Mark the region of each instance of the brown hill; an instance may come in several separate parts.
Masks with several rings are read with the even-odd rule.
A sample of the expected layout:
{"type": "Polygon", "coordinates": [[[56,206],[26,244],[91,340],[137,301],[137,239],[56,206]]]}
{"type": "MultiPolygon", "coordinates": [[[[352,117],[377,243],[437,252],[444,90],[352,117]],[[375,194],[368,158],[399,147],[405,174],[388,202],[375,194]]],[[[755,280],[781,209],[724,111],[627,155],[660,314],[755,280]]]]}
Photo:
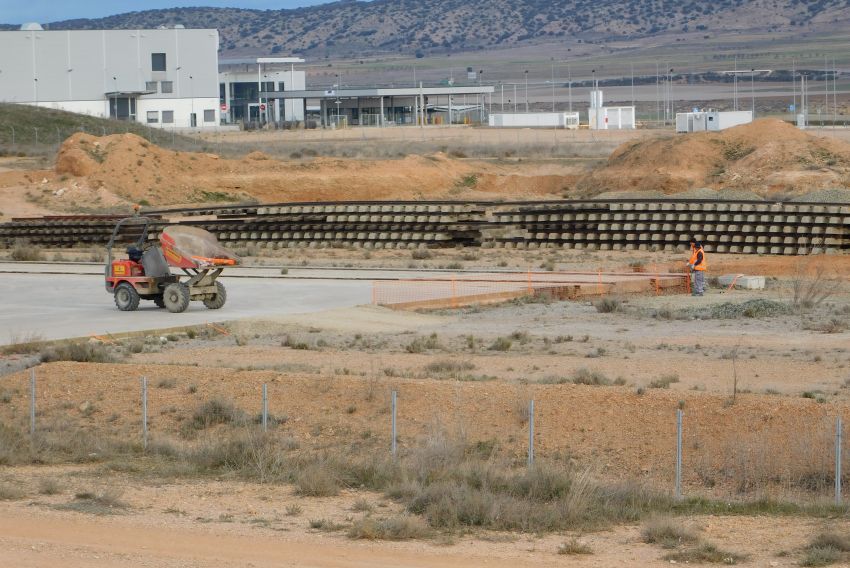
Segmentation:
{"type": "Polygon", "coordinates": [[[497,46],[501,48],[547,42],[606,41],[671,33],[691,33],[698,37],[705,33],[755,31],[808,33],[816,29],[844,29],[850,17],[845,0],[820,0],[814,3],[795,0],[718,0],[714,2],[696,3],[631,0],[578,0],[572,1],[492,0],[486,4],[453,0],[376,0],[368,2],[344,0],[295,10],[259,10],[199,7],[173,8],[124,13],[99,19],[79,19],[50,23],[51,29],[122,29],[149,28],[179,24],[192,28],[216,28],[220,30],[222,51],[227,54],[250,53],[284,53],[359,57],[373,53],[401,53],[406,54],[478,50],[497,46]]]}
{"type": "Polygon", "coordinates": [[[128,202],[147,202],[153,205],[168,205],[200,202],[257,200],[261,202],[306,201],[530,198],[559,195],[576,177],[569,174],[571,167],[542,168],[532,165],[509,168],[483,162],[452,159],[441,153],[427,156],[410,155],[401,159],[383,160],[368,160],[325,158],[285,161],[277,160],[261,152],[253,152],[240,159],[225,159],[213,154],[172,151],[159,147],[136,135],[122,134],[100,137],[77,132],[63,143],[56,160],[55,175],[60,178],[75,177],[74,185],[106,192],[128,202]]]}
{"type": "Polygon", "coordinates": [[[606,165],[591,172],[577,182],[578,192],[589,195],[610,191],[661,191],[669,194],[702,187],[717,189],[746,189],[765,196],[776,193],[797,194],[827,188],[850,187],[850,146],[847,142],[812,135],[778,119],[762,119],[720,132],[704,132],[627,142],[613,152],[606,165]]]}

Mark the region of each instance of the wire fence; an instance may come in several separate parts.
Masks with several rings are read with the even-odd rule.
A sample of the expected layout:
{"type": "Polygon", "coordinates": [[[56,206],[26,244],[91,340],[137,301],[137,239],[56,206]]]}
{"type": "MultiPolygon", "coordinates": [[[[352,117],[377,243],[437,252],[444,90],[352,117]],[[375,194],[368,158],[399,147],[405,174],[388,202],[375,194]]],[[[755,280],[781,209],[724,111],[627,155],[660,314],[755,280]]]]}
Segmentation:
{"type": "Polygon", "coordinates": [[[332,379],[283,380],[274,373],[261,374],[250,381],[211,380],[199,385],[186,378],[190,368],[156,370],[157,378],[120,376],[122,365],[116,365],[101,377],[65,379],[61,373],[50,372],[41,380],[37,369],[0,380],[0,462],[11,441],[8,432],[16,431],[27,437],[32,448],[64,452],[69,459],[86,461],[108,454],[107,445],[119,443],[155,453],[166,440],[183,444],[227,443],[227,431],[266,431],[284,445],[326,451],[332,448],[355,448],[397,456],[416,449],[438,427],[478,446],[496,447],[533,467],[536,460],[556,458],[592,464],[600,476],[622,481],[637,480],[680,497],[706,497],[742,501],[766,499],[801,503],[834,500],[843,504],[842,490],[850,465],[842,426],[850,411],[846,406],[773,396],[769,402],[727,399],[719,405],[716,397],[698,395],[684,403],[673,396],[650,397],[603,387],[586,387],[576,393],[557,385],[514,385],[479,383],[426,385],[421,381],[350,379],[360,391],[355,396],[332,379]],[[81,380],[93,386],[84,396],[75,389],[81,380]]]}
{"type": "Polygon", "coordinates": [[[446,152],[457,158],[489,156],[527,156],[536,155],[587,159],[600,157],[635,134],[614,131],[580,132],[569,130],[498,129],[457,126],[451,127],[436,126],[350,127],[345,123],[330,129],[281,129],[242,131],[231,128],[213,128],[193,130],[164,128],[133,122],[82,117],[77,122],[66,118],[38,121],[4,121],[0,115],[0,148],[5,154],[48,155],[56,152],[67,138],[78,132],[99,136],[131,133],[139,136],[158,146],[179,151],[210,152],[233,158],[256,150],[281,158],[300,158],[321,155],[348,157],[392,157],[414,153],[446,152]]]}

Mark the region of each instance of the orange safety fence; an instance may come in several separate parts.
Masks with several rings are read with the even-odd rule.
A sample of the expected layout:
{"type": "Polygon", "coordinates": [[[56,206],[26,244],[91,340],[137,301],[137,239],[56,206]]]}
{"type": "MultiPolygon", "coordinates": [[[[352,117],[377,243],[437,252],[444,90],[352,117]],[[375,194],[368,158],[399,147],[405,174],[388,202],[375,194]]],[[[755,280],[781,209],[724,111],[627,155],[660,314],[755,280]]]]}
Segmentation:
{"type": "Polygon", "coordinates": [[[639,273],[587,272],[516,272],[447,274],[433,277],[383,281],[373,281],[372,304],[401,308],[428,308],[455,307],[479,303],[493,303],[531,295],[545,295],[555,299],[569,299],[583,297],[600,297],[609,294],[647,294],[680,293],[688,289],[687,275],[666,273],[656,274],[639,273]]]}

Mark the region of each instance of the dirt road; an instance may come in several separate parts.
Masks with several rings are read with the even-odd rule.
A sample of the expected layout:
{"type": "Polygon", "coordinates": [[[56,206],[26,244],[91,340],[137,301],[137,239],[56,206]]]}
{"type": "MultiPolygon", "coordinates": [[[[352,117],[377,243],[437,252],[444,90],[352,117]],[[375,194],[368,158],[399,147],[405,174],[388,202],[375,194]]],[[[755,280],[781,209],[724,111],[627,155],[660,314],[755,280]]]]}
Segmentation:
{"type": "Polygon", "coordinates": [[[410,550],[398,550],[391,547],[357,543],[295,542],[264,536],[250,537],[224,534],[220,531],[143,526],[136,524],[117,524],[109,520],[49,518],[41,516],[9,516],[0,512],[0,565],[20,568],[55,566],[78,568],[114,566],[179,567],[218,567],[289,566],[325,568],[384,567],[443,567],[474,566],[505,567],[546,565],[537,560],[507,559],[493,558],[486,554],[475,556],[444,551],[427,545],[419,545],[410,550]]]}
{"type": "MultiPolygon", "coordinates": [[[[349,541],[345,536],[306,532],[302,529],[278,530],[237,523],[203,523],[150,510],[110,517],[88,517],[78,514],[54,512],[37,506],[41,503],[0,503],[0,565],[18,568],[102,568],[115,566],[157,568],[285,567],[324,568],[388,568],[529,567],[580,566],[588,568],[609,568],[626,566],[659,567],[671,565],[661,557],[668,551],[642,542],[640,525],[621,526],[610,530],[577,536],[592,552],[578,557],[557,554],[559,544],[577,535],[556,534],[543,537],[496,533],[405,542],[349,541]]],[[[847,522],[805,518],[713,517],[682,517],[679,522],[720,547],[747,555],[753,566],[789,567],[798,565],[798,550],[819,530],[847,530],[847,522]]]]}

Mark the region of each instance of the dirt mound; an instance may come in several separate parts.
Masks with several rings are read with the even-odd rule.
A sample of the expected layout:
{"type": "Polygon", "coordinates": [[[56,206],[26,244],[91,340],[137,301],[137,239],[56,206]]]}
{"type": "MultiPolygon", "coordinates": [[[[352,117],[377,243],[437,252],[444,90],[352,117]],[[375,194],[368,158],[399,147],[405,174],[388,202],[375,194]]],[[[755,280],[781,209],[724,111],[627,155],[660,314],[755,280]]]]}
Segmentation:
{"type": "Polygon", "coordinates": [[[259,151],[253,151],[245,156],[245,160],[251,160],[258,161],[267,160],[271,157],[263,152],[259,151]]]}
{"type": "Polygon", "coordinates": [[[64,142],[57,157],[56,174],[83,178],[78,182],[96,190],[105,189],[123,200],[161,205],[257,200],[263,202],[306,201],[528,198],[558,195],[577,178],[574,166],[538,166],[522,164],[511,168],[483,162],[453,159],[442,153],[427,156],[409,155],[401,159],[371,160],[320,158],[292,161],[279,161],[263,152],[254,151],[239,159],[224,159],[212,154],[173,151],[161,148],[133,134],[123,134],[99,138],[78,132],[64,142]]]}
{"type": "Polygon", "coordinates": [[[590,173],[579,180],[577,186],[582,193],[590,195],[605,191],[661,191],[668,194],[706,187],[713,189],[737,188],[767,195],[778,192],[796,194],[819,189],[850,186],[850,143],[811,135],[777,119],[761,119],[751,123],[719,132],[703,132],[664,138],[632,141],[623,144],[612,153],[607,165],[590,173]]]}

